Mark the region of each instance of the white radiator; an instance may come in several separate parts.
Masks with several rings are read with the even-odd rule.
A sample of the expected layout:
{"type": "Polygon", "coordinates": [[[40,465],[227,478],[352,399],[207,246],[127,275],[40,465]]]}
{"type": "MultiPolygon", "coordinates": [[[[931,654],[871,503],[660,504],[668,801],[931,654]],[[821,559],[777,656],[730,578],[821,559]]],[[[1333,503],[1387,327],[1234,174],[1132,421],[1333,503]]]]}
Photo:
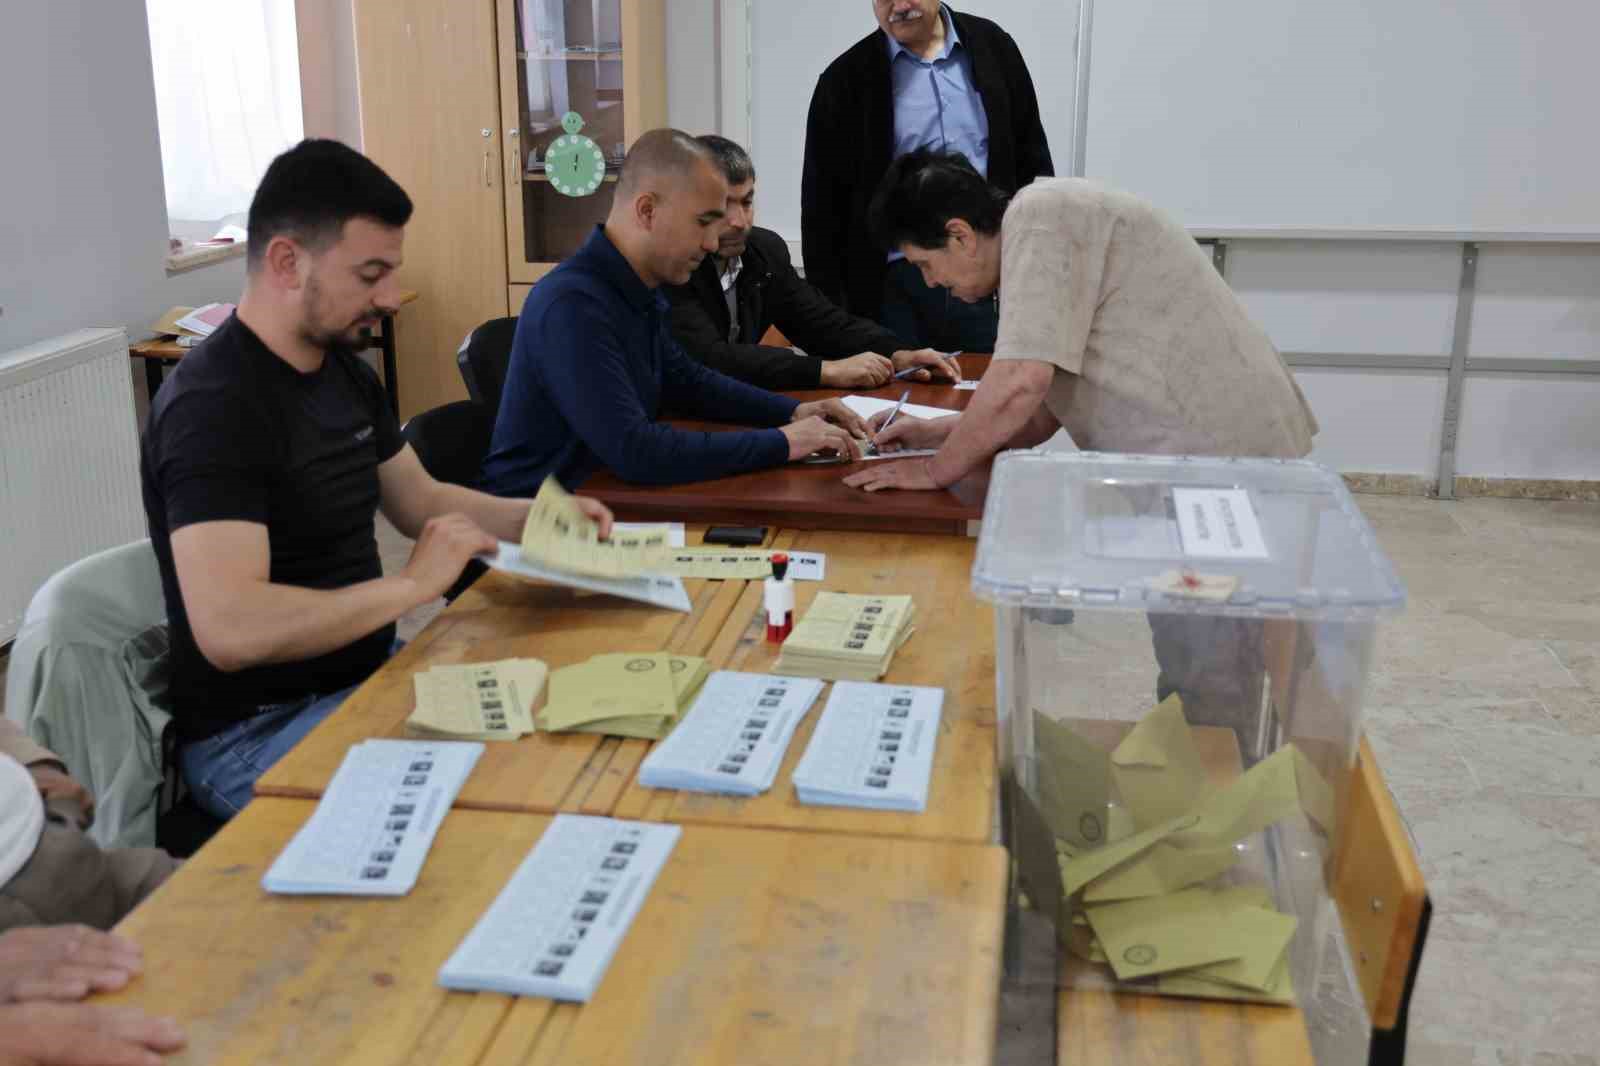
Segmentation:
{"type": "Polygon", "coordinates": [[[14,639],[31,596],[57,570],[90,554],[147,536],[139,477],[138,438],[126,336],[121,329],[89,329],[0,354],[0,644],[14,639]]]}

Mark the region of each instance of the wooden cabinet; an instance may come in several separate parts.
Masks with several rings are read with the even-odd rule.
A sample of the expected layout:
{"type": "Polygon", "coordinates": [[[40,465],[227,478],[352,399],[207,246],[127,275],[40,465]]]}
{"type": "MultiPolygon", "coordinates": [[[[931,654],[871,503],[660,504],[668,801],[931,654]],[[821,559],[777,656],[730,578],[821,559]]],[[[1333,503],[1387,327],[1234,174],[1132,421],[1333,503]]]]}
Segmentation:
{"type": "Polygon", "coordinates": [[[421,294],[407,309],[397,335],[402,417],[467,396],[455,362],[456,350],[469,331],[487,319],[518,312],[528,287],[578,245],[608,209],[622,153],[642,131],[666,124],[664,0],[352,0],[364,150],[408,191],[416,208],[407,230],[401,284],[421,294]],[[603,190],[586,197],[567,197],[549,187],[542,161],[566,111],[577,111],[585,120],[584,133],[604,149],[607,172],[603,190]]]}
{"type": "Polygon", "coordinates": [[[625,148],[645,130],[665,125],[664,0],[497,0],[501,113],[504,120],[504,191],[509,281],[530,284],[582,244],[591,230],[609,211],[625,148]],[[549,180],[544,163],[550,146],[572,132],[562,125],[566,114],[575,112],[584,123],[578,135],[594,141],[605,161],[605,175],[597,190],[586,196],[566,196],[549,180]]]}

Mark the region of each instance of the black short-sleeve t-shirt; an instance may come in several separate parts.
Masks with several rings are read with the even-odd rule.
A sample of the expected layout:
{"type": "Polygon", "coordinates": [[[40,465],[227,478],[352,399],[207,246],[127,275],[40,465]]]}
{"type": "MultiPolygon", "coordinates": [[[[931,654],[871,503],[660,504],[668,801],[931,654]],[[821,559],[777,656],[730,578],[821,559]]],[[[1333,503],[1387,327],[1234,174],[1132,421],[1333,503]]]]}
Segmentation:
{"type": "Polygon", "coordinates": [[[154,399],[142,445],[141,463],[144,503],[168,607],[174,667],[172,696],[179,735],[188,741],[211,735],[270,706],[359,684],[384,660],[395,636],[392,623],[343,648],[309,660],[220,672],[199,650],[188,620],[173,562],[170,537],[177,529],[201,522],[235,520],[266,525],[270,544],[270,582],[323,590],[336,589],[382,576],[373,523],[380,496],[378,467],[403,447],[398,425],[375,374],[352,353],[329,352],[320,370],[304,374],[280,359],[235,315],[179,363],[154,399]]]}

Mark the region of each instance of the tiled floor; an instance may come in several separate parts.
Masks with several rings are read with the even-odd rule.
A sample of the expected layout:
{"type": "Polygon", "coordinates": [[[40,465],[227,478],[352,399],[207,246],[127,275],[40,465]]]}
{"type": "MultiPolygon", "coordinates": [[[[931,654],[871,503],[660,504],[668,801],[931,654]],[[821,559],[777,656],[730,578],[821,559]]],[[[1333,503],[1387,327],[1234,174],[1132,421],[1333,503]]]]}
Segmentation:
{"type": "MultiPolygon", "coordinates": [[[[1600,887],[1600,521],[1600,505],[1490,500],[1443,502],[1414,498],[1363,496],[1359,501],[1409,586],[1412,606],[1404,616],[1384,626],[1366,713],[1367,732],[1419,845],[1436,916],[1413,1006],[1409,1066],[1600,1066],[1600,887]]],[[[378,539],[387,571],[405,565],[410,543],[385,526],[378,539]]],[[[402,636],[414,635],[439,607],[417,610],[402,623],[402,636]]]]}

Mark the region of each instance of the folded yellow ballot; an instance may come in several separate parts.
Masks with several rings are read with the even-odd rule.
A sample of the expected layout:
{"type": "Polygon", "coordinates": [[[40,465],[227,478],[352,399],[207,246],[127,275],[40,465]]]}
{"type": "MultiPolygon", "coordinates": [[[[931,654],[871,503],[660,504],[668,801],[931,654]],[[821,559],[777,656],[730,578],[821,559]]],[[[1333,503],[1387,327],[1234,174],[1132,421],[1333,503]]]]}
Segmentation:
{"type": "Polygon", "coordinates": [[[639,716],[670,717],[676,714],[677,698],[672,679],[671,656],[665,652],[608,654],[594,657],[584,662],[552,671],[549,682],[549,699],[537,719],[540,729],[563,731],[597,720],[639,716]]]}
{"type": "Polygon", "coordinates": [[[1109,841],[1109,811],[1111,795],[1111,763],[1107,754],[1062,724],[1035,710],[1033,716],[1036,757],[1035,774],[1040,809],[1055,836],[1081,850],[1099,847],[1109,841]]]}
{"type": "Polygon", "coordinates": [[[580,511],[574,497],[567,493],[552,476],[545,480],[531,506],[523,529],[521,551],[524,557],[547,566],[579,574],[611,578],[628,577],[657,572],[670,549],[669,533],[665,528],[636,531],[614,531],[608,540],[600,540],[598,524],[580,511]]]}
{"type": "Polygon", "coordinates": [[[406,723],[409,730],[420,735],[462,740],[513,740],[535,731],[533,708],[545,684],[548,670],[544,662],[532,658],[436,667],[413,675],[416,706],[406,723]]]}
{"type": "Polygon", "coordinates": [[[1091,906],[1085,911],[1092,930],[1120,980],[1225,963],[1229,965],[1210,974],[1228,974],[1228,979],[1255,989],[1267,986],[1294,933],[1295,918],[1251,903],[1237,893],[1196,888],[1169,895],[1091,906]]]}
{"type": "Polygon", "coordinates": [[[704,658],[685,656],[670,656],[670,665],[676,705],[671,715],[639,715],[597,719],[572,727],[573,732],[586,732],[643,739],[660,739],[666,735],[691,704],[710,672],[709,664],[704,658]]]}
{"type": "Polygon", "coordinates": [[[1123,805],[1132,813],[1136,828],[1145,828],[1192,810],[1213,792],[1180,699],[1174,694],[1144,716],[1111,754],[1112,776],[1123,805]]]}

